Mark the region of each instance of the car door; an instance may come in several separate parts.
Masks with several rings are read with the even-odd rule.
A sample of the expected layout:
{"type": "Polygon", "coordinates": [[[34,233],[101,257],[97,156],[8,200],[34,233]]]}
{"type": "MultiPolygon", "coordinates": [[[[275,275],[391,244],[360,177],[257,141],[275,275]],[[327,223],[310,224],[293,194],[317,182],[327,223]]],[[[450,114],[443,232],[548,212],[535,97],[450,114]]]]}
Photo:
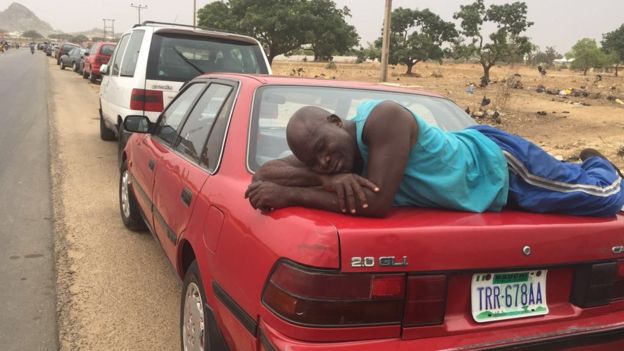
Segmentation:
{"type": "Polygon", "coordinates": [[[117,81],[119,74],[121,62],[131,34],[125,34],[120,40],[119,44],[114,52],[113,59],[110,61],[107,75],[103,76],[103,77],[100,89],[100,98],[103,116],[111,125],[116,122],[116,115],[114,106],[115,96],[119,94],[118,89],[118,85],[117,81]]]}
{"type": "Polygon", "coordinates": [[[176,143],[169,153],[164,152],[155,173],[154,188],[154,221],[156,232],[165,251],[170,260],[175,263],[176,255],[176,245],[181,235],[185,230],[191,216],[201,188],[210,175],[209,170],[203,165],[207,155],[204,151],[207,139],[215,125],[215,121],[219,115],[228,109],[226,103],[234,90],[233,86],[227,84],[212,82],[207,88],[192,110],[179,133],[176,143]]]}
{"type": "Polygon", "coordinates": [[[149,223],[154,229],[152,213],[154,178],[155,170],[162,164],[163,154],[170,153],[170,149],[174,144],[183,120],[206,86],[206,83],[194,83],[184,89],[160,117],[154,134],[136,134],[134,138],[130,139],[130,143],[126,148],[131,148],[131,152],[128,167],[133,177],[133,188],[136,194],[136,198],[144,214],[148,216],[149,223]]]}

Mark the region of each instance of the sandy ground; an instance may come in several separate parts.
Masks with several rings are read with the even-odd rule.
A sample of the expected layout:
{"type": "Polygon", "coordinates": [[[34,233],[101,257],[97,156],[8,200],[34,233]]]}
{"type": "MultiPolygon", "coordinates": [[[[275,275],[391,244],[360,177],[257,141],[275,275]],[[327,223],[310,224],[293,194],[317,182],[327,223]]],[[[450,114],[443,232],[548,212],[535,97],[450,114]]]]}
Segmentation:
{"type": "Polygon", "coordinates": [[[61,350],[175,350],[179,348],[178,324],[181,284],[171,268],[157,242],[147,233],[136,233],[126,230],[120,219],[118,204],[118,169],[116,165],[116,143],[100,141],[97,108],[99,86],[90,84],[68,69],[60,71],[54,60],[49,60],[49,66],[52,92],[50,98],[52,115],[51,128],[52,168],[54,207],[56,222],[56,247],[58,278],[58,305],[61,350]]]}
{"type": "MultiPolygon", "coordinates": [[[[579,152],[586,147],[592,147],[601,151],[619,167],[624,169],[624,106],[606,98],[611,95],[624,101],[624,70],[617,79],[611,74],[602,74],[602,80],[597,81],[596,73],[589,72],[587,76],[565,69],[559,71],[551,68],[543,78],[535,67],[519,66],[495,66],[491,71],[492,85],[484,89],[479,88],[471,95],[465,91],[470,82],[478,83],[483,71],[478,64],[440,64],[427,62],[417,64],[413,70],[415,76],[406,77],[404,66],[390,66],[388,82],[436,92],[453,100],[462,108],[478,109],[484,96],[492,100],[488,108],[499,110],[502,114],[500,123],[488,118],[478,119],[479,123],[488,124],[525,137],[538,144],[555,156],[567,160],[575,160],[579,152]],[[584,89],[591,97],[558,96],[535,92],[539,84],[549,89],[584,89]],[[507,89],[502,81],[510,78],[515,74],[520,74],[518,78],[522,83],[523,89],[507,89]],[[539,116],[537,112],[547,113],[539,116]]],[[[374,63],[356,64],[337,63],[335,69],[328,69],[326,63],[276,61],[273,65],[273,73],[280,75],[314,77],[328,79],[361,80],[375,82],[379,80],[379,65],[374,63]]]]}

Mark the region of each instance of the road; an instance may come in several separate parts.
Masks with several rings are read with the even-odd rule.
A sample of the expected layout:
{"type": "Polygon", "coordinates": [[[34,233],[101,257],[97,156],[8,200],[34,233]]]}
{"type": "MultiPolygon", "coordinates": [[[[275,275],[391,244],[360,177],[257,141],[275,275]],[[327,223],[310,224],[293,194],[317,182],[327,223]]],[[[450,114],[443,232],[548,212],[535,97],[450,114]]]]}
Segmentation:
{"type": "Polygon", "coordinates": [[[50,78],[52,131],[50,140],[55,224],[58,280],[57,292],[59,308],[59,337],[61,350],[178,350],[180,343],[178,333],[181,283],[171,268],[160,246],[149,233],[137,233],[126,230],[119,216],[117,149],[116,143],[103,141],[99,138],[98,97],[99,86],[90,83],[69,69],[61,71],[54,60],[47,59],[46,68],[50,78]]]}
{"type": "Polygon", "coordinates": [[[3,350],[54,350],[58,349],[57,340],[54,257],[54,243],[52,231],[48,143],[47,62],[42,55],[32,55],[28,49],[12,50],[0,55],[0,145],[0,237],[3,241],[0,245],[0,333],[0,344],[3,350]]]}

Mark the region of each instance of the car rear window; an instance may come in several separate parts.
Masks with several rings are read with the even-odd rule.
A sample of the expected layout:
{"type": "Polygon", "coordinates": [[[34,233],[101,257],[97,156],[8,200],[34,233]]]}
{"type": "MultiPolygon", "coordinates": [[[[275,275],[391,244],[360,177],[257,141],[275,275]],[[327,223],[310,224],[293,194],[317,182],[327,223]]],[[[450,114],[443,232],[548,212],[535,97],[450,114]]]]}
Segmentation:
{"type": "Polygon", "coordinates": [[[107,56],[111,56],[114,51],[115,47],[114,45],[103,45],[100,51],[100,54],[103,55],[107,56]]]}
{"type": "Polygon", "coordinates": [[[216,72],[255,73],[266,74],[268,71],[263,54],[257,44],[223,40],[201,36],[193,36],[163,33],[165,34],[154,34],[149,55],[146,79],[170,81],[188,81],[203,73],[216,72]]]}
{"type": "Polygon", "coordinates": [[[468,115],[452,102],[443,98],[389,91],[323,87],[299,86],[266,86],[257,90],[254,100],[252,125],[248,163],[251,170],[255,171],[260,166],[270,160],[287,156],[291,154],[290,150],[286,141],[286,127],[293,113],[305,106],[315,106],[320,107],[346,120],[352,120],[355,116],[359,105],[370,100],[390,100],[399,103],[429,123],[447,131],[456,131],[461,130],[475,123],[468,115]]]}

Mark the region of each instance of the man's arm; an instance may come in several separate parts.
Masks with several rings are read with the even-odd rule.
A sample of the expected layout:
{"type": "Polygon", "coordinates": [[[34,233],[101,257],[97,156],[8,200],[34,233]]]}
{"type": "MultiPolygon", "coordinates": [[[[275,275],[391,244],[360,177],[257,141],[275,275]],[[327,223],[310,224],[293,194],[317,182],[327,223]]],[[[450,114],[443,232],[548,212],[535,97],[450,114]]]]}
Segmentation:
{"type": "Polygon", "coordinates": [[[312,171],[294,156],[292,155],[284,158],[272,160],[265,163],[258,169],[253,177],[253,182],[262,181],[267,181],[286,186],[300,186],[305,187],[322,185],[322,180],[320,175],[312,171]]]}

